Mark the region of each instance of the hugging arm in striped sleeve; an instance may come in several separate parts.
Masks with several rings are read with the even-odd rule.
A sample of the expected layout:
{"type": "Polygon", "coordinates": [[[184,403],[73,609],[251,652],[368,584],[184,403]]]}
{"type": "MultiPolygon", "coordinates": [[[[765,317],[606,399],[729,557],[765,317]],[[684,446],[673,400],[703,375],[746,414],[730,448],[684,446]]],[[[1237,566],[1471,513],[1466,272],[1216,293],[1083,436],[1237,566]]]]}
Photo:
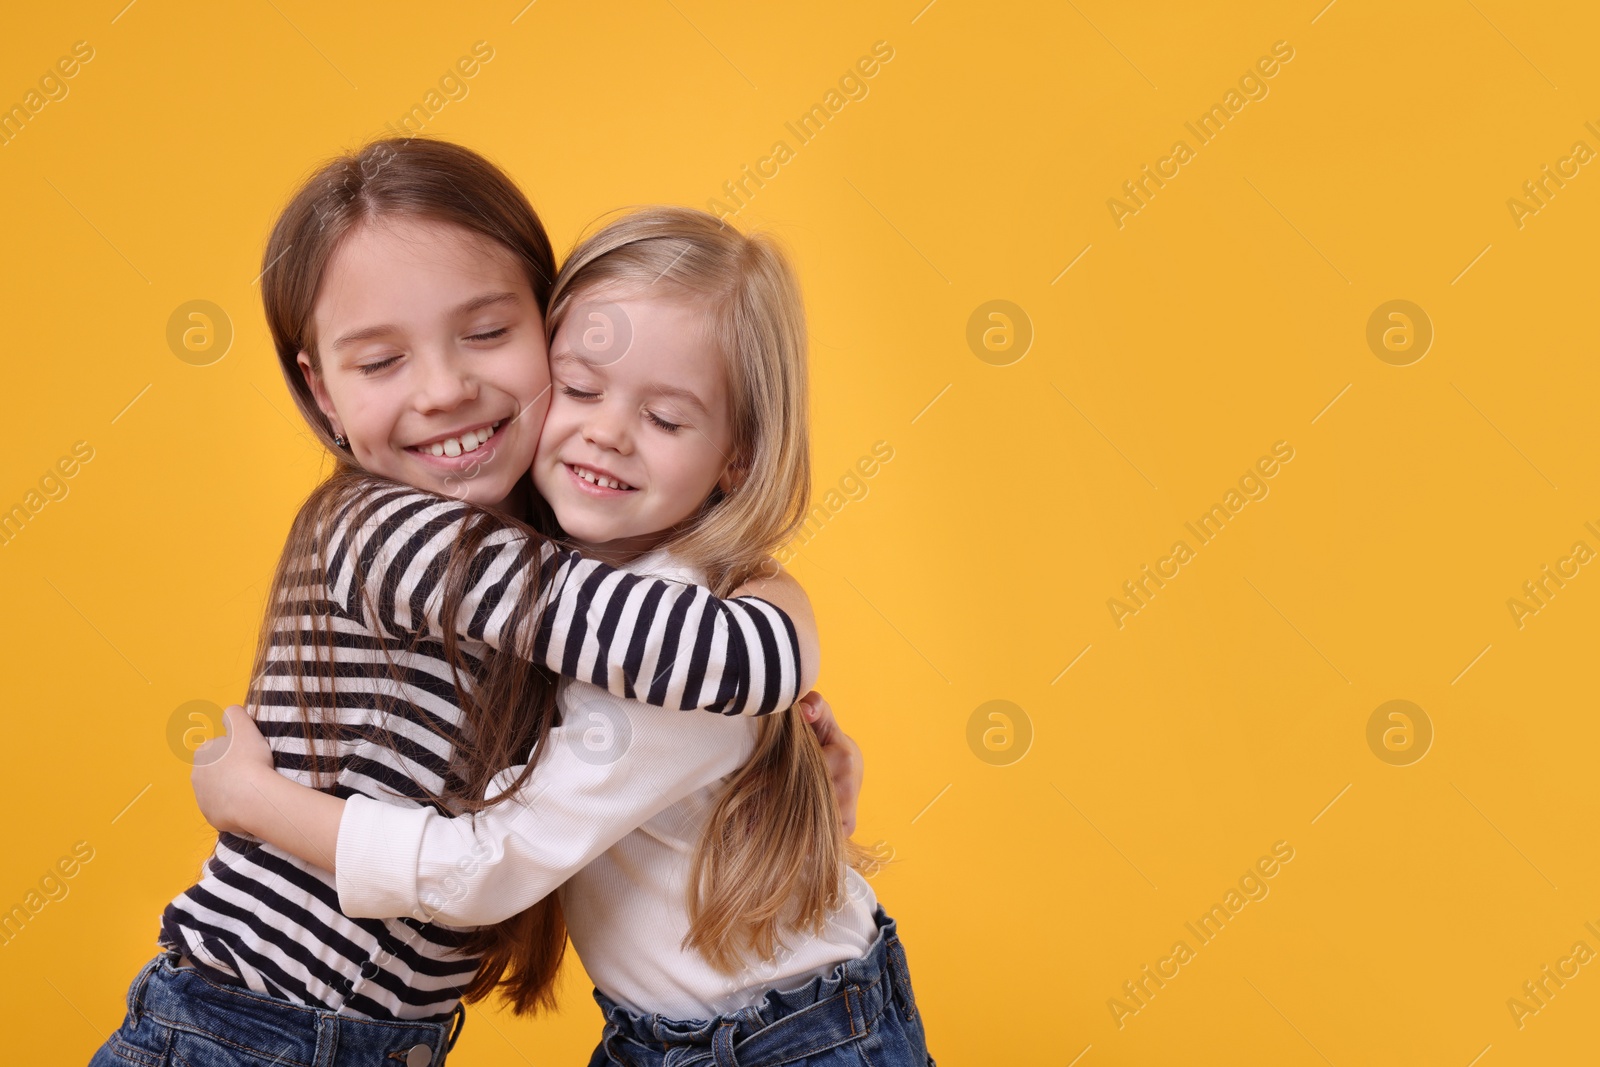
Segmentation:
{"type": "Polygon", "coordinates": [[[706,587],[633,574],[558,547],[518,527],[486,523],[472,506],[396,485],[354,495],[329,533],[328,587],[334,606],[382,632],[477,640],[626,698],[678,710],[701,709],[731,715],[765,714],[790,708],[816,681],[819,645],[805,595],[788,575],[760,582],[761,596],[715,597],[706,587]],[[454,568],[467,576],[459,599],[446,597],[445,583],[454,556],[454,568]],[[537,582],[537,596],[528,596],[528,583],[537,582]]]}

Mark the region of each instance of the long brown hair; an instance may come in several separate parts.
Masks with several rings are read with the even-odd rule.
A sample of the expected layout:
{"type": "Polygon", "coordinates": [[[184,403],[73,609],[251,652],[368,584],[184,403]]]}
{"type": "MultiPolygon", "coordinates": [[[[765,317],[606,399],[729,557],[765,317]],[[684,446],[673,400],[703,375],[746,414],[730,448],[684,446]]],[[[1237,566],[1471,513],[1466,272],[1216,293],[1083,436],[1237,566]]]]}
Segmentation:
{"type": "MultiPolygon", "coordinates": [[[[715,487],[693,520],[661,546],[707,574],[706,585],[722,597],[769,564],[771,554],[791,539],[805,520],[810,494],[806,334],[803,305],[795,273],[775,240],[763,234],[746,235],[703,211],[677,207],[653,207],[631,212],[596,231],[568,256],[552,294],[546,329],[551,336],[587,296],[677,295],[706,310],[707,338],[722,357],[728,377],[735,464],[743,478],[730,494],[715,487]]],[[[684,942],[725,973],[737,970],[748,951],[771,960],[786,929],[822,932],[830,913],[844,903],[844,864],[859,865],[864,854],[845,838],[820,746],[797,707],[771,714],[762,724],[753,756],[725,787],[694,856],[690,882],[690,930],[684,942]]]]}
{"type": "MultiPolygon", "coordinates": [[[[321,367],[313,313],[326,266],[344,239],[363,222],[388,217],[424,218],[450,224],[493,241],[518,257],[541,309],[550,295],[555,272],[552,249],[542,223],[517,186],[489,160],[462,146],[423,138],[377,140],[322,164],[305,180],[276,220],[263,255],[262,292],[265,315],[286,384],[305,420],[336,460],[335,472],[313,491],[297,515],[275,573],[251,677],[258,680],[286,642],[300,662],[314,662],[319,678],[313,691],[306,691],[303,668],[295,682],[313,782],[330,774],[338,762],[328,742],[339,737],[330,622],[311,610],[297,623],[280,629],[274,616],[283,604],[295,604],[307,573],[320,574],[327,563],[323,535],[341,509],[352,506],[371,479],[333,439],[332,430],[296,362],[303,350],[318,373],[321,367]]],[[[470,661],[447,631],[442,647],[452,674],[463,736],[452,746],[448,776],[434,801],[455,811],[479,811],[497,798],[485,795],[494,777],[505,768],[527,763],[513,790],[533,769],[529,753],[556,721],[555,680],[546,670],[491,649],[478,664],[470,661]]],[[[566,946],[566,928],[554,893],[517,916],[464,934],[461,951],[481,957],[480,968],[461,996],[471,1002],[498,990],[518,1015],[554,1006],[554,981],[566,946]]],[[[494,508],[470,507],[442,578],[444,618],[453,618],[468,587],[471,557],[491,532],[518,520],[494,508]]],[[[524,563],[537,575],[540,534],[529,528],[524,563]]],[[[531,588],[526,602],[516,606],[516,624],[531,626],[531,588]]],[[[401,680],[394,649],[385,649],[392,677],[401,680]]]]}

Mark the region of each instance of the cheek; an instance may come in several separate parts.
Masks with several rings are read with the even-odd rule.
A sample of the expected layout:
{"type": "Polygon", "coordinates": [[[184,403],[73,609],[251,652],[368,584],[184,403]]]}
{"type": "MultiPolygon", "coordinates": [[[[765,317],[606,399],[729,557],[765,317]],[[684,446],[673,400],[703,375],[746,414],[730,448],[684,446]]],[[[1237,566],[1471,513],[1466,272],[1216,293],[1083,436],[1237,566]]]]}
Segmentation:
{"type": "Polygon", "coordinates": [[[548,390],[550,383],[549,351],[541,332],[535,334],[523,348],[520,357],[523,374],[530,399],[548,390]]]}
{"type": "Polygon", "coordinates": [[[669,472],[667,478],[686,500],[696,506],[717,482],[725,462],[720,452],[704,436],[685,429],[662,451],[663,468],[669,472]],[[683,438],[684,433],[693,433],[692,438],[683,438]]]}
{"type": "Polygon", "coordinates": [[[392,423],[391,403],[386,396],[381,383],[365,382],[358,378],[342,373],[325,379],[325,388],[347,436],[360,447],[379,444],[387,437],[387,429],[392,423]]]}
{"type": "Polygon", "coordinates": [[[547,350],[541,337],[527,336],[481,356],[484,361],[481,365],[482,381],[497,393],[515,400],[519,410],[532,411],[536,405],[542,409],[549,397],[550,374],[547,350]]]}
{"type": "Polygon", "coordinates": [[[525,421],[527,431],[537,439],[551,405],[550,375],[546,350],[542,342],[520,345],[513,351],[503,351],[492,380],[497,391],[515,400],[519,421],[525,421]]]}
{"type": "Polygon", "coordinates": [[[551,382],[547,354],[541,345],[530,358],[526,377],[528,398],[536,398],[549,395],[551,382]]]}
{"type": "Polygon", "coordinates": [[[569,399],[559,395],[547,395],[547,400],[529,410],[529,416],[535,420],[533,424],[539,434],[537,454],[540,458],[551,457],[573,430],[574,424],[573,410],[576,405],[569,399]],[[538,421],[542,416],[542,423],[538,421]]]}

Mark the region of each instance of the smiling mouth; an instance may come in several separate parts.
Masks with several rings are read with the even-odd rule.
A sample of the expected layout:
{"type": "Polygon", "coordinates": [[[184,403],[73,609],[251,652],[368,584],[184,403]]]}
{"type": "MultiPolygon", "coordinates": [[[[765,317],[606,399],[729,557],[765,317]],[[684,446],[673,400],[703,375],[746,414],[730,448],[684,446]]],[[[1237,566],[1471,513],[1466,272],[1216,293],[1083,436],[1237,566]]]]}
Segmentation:
{"type": "Polygon", "coordinates": [[[636,491],[636,487],[621,482],[615,479],[603,476],[580,466],[568,464],[568,467],[576,477],[584,481],[602,488],[624,491],[636,491]]]}
{"type": "Polygon", "coordinates": [[[505,420],[498,420],[474,429],[468,430],[458,435],[422,445],[408,447],[409,451],[435,456],[453,457],[476,451],[494,436],[505,420]]]}

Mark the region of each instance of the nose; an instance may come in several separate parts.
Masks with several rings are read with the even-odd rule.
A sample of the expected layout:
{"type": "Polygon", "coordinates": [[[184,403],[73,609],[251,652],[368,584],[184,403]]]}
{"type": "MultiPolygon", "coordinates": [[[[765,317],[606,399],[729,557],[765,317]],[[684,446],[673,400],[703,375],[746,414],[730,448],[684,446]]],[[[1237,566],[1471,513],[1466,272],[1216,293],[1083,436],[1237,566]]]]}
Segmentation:
{"type": "Polygon", "coordinates": [[[582,431],[585,440],[596,447],[624,454],[631,453],[631,417],[624,404],[607,398],[598,403],[587,405],[584,409],[586,416],[583,422],[582,431]]]}
{"type": "Polygon", "coordinates": [[[417,407],[423,413],[448,411],[477,398],[479,387],[478,380],[472,372],[469,361],[444,352],[420,353],[415,362],[418,370],[417,389],[417,407]]]}

